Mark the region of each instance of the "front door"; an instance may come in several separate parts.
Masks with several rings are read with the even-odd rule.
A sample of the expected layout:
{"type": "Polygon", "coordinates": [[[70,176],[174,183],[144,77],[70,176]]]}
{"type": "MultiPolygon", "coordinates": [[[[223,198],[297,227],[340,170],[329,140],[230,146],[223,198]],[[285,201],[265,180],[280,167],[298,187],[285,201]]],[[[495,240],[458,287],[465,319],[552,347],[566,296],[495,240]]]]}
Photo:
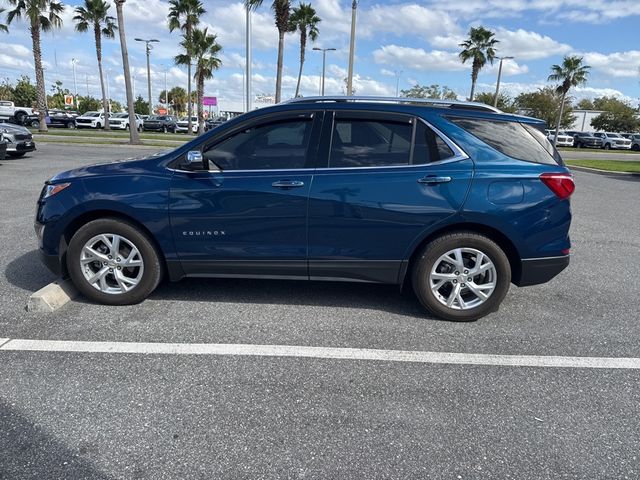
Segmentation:
{"type": "Polygon", "coordinates": [[[178,168],[173,177],[170,196],[170,218],[178,254],[186,275],[198,276],[307,277],[307,202],[313,175],[315,136],[319,135],[319,115],[290,113],[267,117],[218,136],[201,147],[204,158],[219,167],[220,171],[184,171],[178,168]]]}
{"type": "Polygon", "coordinates": [[[473,163],[464,153],[442,138],[422,120],[403,114],[343,111],[335,111],[333,123],[326,121],[325,135],[331,138],[330,148],[325,152],[325,167],[316,169],[309,199],[309,274],[311,279],[345,279],[391,283],[397,282],[401,266],[413,244],[422,233],[459,210],[465,198],[473,173],[473,163]]]}

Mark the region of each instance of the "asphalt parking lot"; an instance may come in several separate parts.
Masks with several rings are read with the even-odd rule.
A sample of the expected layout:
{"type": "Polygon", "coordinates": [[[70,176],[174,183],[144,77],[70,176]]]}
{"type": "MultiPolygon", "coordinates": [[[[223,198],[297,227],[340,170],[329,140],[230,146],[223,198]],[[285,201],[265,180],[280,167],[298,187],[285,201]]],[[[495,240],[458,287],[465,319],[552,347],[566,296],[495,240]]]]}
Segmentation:
{"type": "MultiPolygon", "coordinates": [[[[157,354],[0,350],[0,479],[42,478],[150,479],[189,478],[538,478],[640,478],[640,371],[636,369],[536,367],[333,358],[296,355],[283,357],[255,354],[193,355],[182,352],[157,354]]],[[[192,279],[160,286],[148,301],[131,307],[103,307],[78,299],[51,314],[25,312],[28,295],[55,279],[39,262],[32,225],[36,199],[44,181],[58,171],[100,161],[154,153],[153,149],[42,144],[37,152],[22,159],[0,161],[0,197],[2,205],[0,296],[0,339],[16,339],[183,344],[232,344],[502,355],[640,358],[640,272],[640,182],[637,177],[575,172],[577,191],[573,197],[572,262],[568,270],[546,285],[511,290],[499,312],[473,323],[456,324],[429,318],[410,294],[401,294],[396,287],[364,284],[192,279]]]]}

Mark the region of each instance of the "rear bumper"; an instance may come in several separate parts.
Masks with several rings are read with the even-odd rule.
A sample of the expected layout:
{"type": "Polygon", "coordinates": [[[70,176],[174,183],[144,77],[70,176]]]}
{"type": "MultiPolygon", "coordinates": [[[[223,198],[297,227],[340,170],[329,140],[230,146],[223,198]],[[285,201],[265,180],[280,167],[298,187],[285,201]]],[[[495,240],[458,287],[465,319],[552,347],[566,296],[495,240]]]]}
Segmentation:
{"type": "Polygon", "coordinates": [[[570,261],[570,254],[565,256],[525,259],[521,259],[519,278],[514,279],[514,283],[520,287],[541,284],[547,282],[556,276],[568,266],[570,261]]]}

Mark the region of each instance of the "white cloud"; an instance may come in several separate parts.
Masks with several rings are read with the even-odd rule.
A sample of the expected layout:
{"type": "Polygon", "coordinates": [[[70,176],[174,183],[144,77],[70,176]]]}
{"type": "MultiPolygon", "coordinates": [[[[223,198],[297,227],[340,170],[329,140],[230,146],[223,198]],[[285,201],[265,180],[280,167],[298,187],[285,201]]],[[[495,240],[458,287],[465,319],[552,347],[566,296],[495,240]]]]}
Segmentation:
{"type": "Polygon", "coordinates": [[[436,50],[428,52],[421,48],[416,48],[393,45],[385,45],[373,52],[373,58],[376,63],[396,66],[414,70],[458,71],[468,70],[468,66],[462,64],[457,53],[436,50]]]}
{"type": "Polygon", "coordinates": [[[523,29],[518,29],[514,31],[503,29],[497,29],[495,37],[499,40],[498,47],[498,54],[501,56],[513,56],[518,60],[527,60],[540,59],[554,56],[563,55],[571,50],[571,46],[556,41],[551,38],[532,31],[527,31],[523,29]]]}
{"type": "Polygon", "coordinates": [[[359,24],[359,33],[368,38],[378,35],[382,32],[388,32],[400,36],[410,35],[429,39],[438,36],[459,32],[460,28],[445,11],[437,11],[433,9],[415,4],[397,4],[393,5],[375,5],[371,8],[363,10],[359,24]]]}
{"type": "Polygon", "coordinates": [[[583,54],[584,58],[584,63],[591,66],[595,70],[601,71],[615,77],[636,77],[640,76],[640,51],[634,50],[623,52],[616,52],[608,54],[604,54],[595,52],[591,52],[583,54]]]}

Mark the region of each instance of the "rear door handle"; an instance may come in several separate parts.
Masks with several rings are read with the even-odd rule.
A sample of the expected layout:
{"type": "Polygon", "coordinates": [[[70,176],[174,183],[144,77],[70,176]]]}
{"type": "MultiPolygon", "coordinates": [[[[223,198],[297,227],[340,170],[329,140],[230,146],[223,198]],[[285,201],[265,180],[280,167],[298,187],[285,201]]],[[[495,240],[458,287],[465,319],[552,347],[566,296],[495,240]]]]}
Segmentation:
{"type": "Polygon", "coordinates": [[[429,185],[433,185],[442,183],[446,183],[451,181],[451,177],[447,176],[428,176],[418,179],[418,183],[429,185]]]}
{"type": "Polygon", "coordinates": [[[276,188],[281,188],[285,189],[290,188],[303,187],[305,182],[299,181],[280,180],[282,181],[277,181],[272,183],[272,186],[276,188]]]}

